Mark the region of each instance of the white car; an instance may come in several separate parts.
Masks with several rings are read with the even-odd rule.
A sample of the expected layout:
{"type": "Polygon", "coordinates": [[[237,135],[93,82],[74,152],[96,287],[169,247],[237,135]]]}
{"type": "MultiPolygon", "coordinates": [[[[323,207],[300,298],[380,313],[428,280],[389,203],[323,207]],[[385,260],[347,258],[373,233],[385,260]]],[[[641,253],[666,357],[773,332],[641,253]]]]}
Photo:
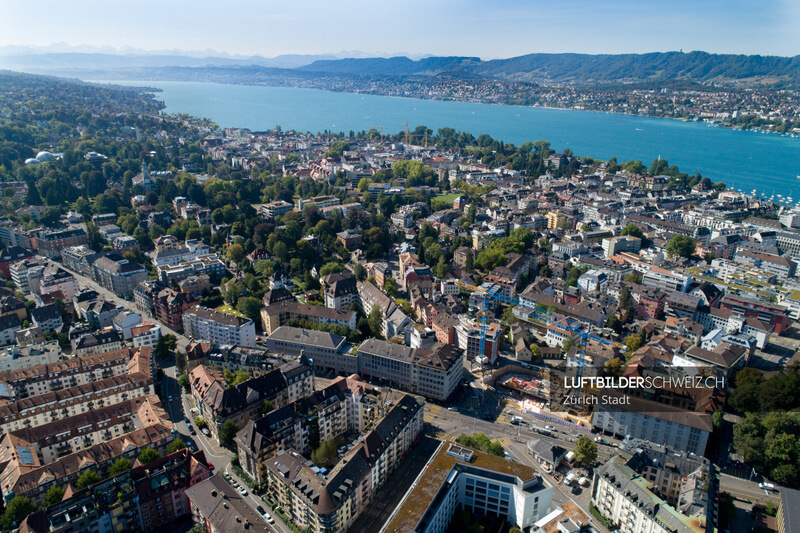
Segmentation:
{"type": "Polygon", "coordinates": [[[238,492],[244,496],[246,497],[247,496],[247,492],[245,488],[240,486],[239,488],[238,486],[238,492]]]}
{"type": "Polygon", "coordinates": [[[263,516],[266,521],[270,524],[274,524],[274,520],[269,513],[265,512],[263,516]]]}

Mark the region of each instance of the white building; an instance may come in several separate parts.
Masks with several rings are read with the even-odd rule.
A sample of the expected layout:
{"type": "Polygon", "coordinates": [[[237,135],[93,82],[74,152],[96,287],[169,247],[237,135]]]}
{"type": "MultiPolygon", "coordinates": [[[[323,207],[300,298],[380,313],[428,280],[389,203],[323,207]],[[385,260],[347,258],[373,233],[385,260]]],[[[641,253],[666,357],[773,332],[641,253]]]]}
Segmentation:
{"type": "Polygon", "coordinates": [[[131,329],[133,343],[134,347],[147,346],[154,347],[156,346],[161,335],[161,327],[157,324],[146,322],[146,323],[136,326],[131,329]]]}
{"type": "MultiPolygon", "coordinates": [[[[627,436],[649,441],[698,455],[703,455],[712,429],[711,415],[671,406],[640,398],[627,396],[627,404],[613,405],[600,401],[595,407],[592,417],[592,426],[597,430],[623,438],[627,436]]],[[[612,398],[621,396],[612,390],[604,390],[603,394],[612,398]]]]}
{"type": "Polygon", "coordinates": [[[653,265],[644,275],[642,281],[642,285],[667,291],[674,291],[687,292],[692,281],[692,276],[674,272],[653,265]]]}
{"type": "Polygon", "coordinates": [[[499,517],[521,529],[526,530],[549,513],[554,489],[530,467],[501,459],[451,443],[446,443],[441,446],[436,455],[428,464],[408,496],[387,526],[385,531],[414,531],[418,533],[444,533],[448,528],[456,511],[463,508],[473,513],[499,517]],[[427,506],[419,505],[420,500],[430,502],[427,506]]]}
{"type": "Polygon", "coordinates": [[[578,278],[578,286],[582,292],[603,291],[607,285],[608,281],[608,277],[605,273],[598,270],[589,270],[578,278]]]}
{"type": "Polygon", "coordinates": [[[212,343],[224,345],[234,345],[247,348],[255,348],[256,344],[255,326],[252,320],[246,319],[223,313],[197,305],[188,309],[183,317],[184,335],[188,337],[200,340],[205,340],[212,343]]]}

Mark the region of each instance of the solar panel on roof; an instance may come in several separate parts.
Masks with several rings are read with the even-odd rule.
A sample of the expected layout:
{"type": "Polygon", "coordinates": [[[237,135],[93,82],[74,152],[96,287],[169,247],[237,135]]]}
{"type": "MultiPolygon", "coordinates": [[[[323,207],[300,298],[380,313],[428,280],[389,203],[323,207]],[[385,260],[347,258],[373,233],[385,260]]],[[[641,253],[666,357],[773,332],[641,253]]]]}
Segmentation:
{"type": "Polygon", "coordinates": [[[32,454],[30,448],[26,446],[17,446],[17,452],[20,459],[20,464],[25,465],[33,465],[34,463],[32,454]]]}

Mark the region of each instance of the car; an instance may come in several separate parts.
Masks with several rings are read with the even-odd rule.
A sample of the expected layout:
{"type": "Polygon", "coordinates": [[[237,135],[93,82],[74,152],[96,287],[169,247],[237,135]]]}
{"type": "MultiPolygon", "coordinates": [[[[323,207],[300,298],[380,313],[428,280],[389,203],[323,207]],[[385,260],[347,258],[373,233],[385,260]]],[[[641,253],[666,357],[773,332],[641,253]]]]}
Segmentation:
{"type": "Polygon", "coordinates": [[[459,409],[456,407],[452,406],[447,408],[449,409],[447,410],[452,411],[456,411],[459,409]]]}
{"type": "Polygon", "coordinates": [[[170,404],[173,400],[173,399],[172,395],[169,395],[168,398],[168,402],[170,402],[170,404]]]}
{"type": "Polygon", "coordinates": [[[242,496],[246,497],[248,494],[245,488],[243,487],[239,487],[238,490],[242,496]]]}
{"type": "Polygon", "coordinates": [[[257,512],[262,515],[264,515],[266,512],[264,508],[260,505],[257,505],[256,508],[257,512]]]}
{"type": "Polygon", "coordinates": [[[210,462],[208,462],[207,465],[209,469],[209,470],[213,471],[215,468],[215,466],[210,462]]]}
{"type": "Polygon", "coordinates": [[[265,512],[263,514],[264,519],[270,524],[274,524],[274,520],[269,513],[265,512]]]}
{"type": "Polygon", "coordinates": [[[197,433],[196,432],[194,428],[190,426],[189,428],[189,432],[192,436],[196,436],[197,433]]]}
{"type": "Polygon", "coordinates": [[[189,417],[184,417],[184,422],[188,425],[186,426],[191,426],[191,421],[187,418],[189,417]]]}
{"type": "Polygon", "coordinates": [[[554,431],[557,429],[554,426],[550,425],[546,425],[545,428],[546,429],[550,431],[554,431]]]}
{"type": "Polygon", "coordinates": [[[571,492],[576,495],[579,494],[580,494],[581,490],[580,486],[577,485],[572,487],[571,492]]]}
{"type": "Polygon", "coordinates": [[[209,432],[208,428],[202,428],[202,430],[201,430],[204,435],[208,437],[209,435],[210,437],[210,430],[209,432]]]}

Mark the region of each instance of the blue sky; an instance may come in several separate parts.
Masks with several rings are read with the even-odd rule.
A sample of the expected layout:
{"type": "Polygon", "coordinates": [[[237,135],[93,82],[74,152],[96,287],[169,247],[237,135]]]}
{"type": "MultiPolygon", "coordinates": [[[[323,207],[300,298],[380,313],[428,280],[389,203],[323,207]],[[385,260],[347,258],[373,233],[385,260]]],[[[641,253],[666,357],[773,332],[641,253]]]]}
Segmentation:
{"type": "Polygon", "coordinates": [[[574,0],[570,1],[512,0],[479,1],[475,0],[332,1],[328,0],[229,0],[215,3],[193,0],[139,0],[132,2],[117,0],[0,0],[0,45],[46,45],[60,43],[159,50],[216,50],[234,54],[257,54],[267,57],[288,53],[311,54],[356,50],[372,54],[418,54],[479,56],[485,59],[509,57],[536,52],[621,53],[677,50],[790,56],[800,54],[800,0],[574,0]]]}

